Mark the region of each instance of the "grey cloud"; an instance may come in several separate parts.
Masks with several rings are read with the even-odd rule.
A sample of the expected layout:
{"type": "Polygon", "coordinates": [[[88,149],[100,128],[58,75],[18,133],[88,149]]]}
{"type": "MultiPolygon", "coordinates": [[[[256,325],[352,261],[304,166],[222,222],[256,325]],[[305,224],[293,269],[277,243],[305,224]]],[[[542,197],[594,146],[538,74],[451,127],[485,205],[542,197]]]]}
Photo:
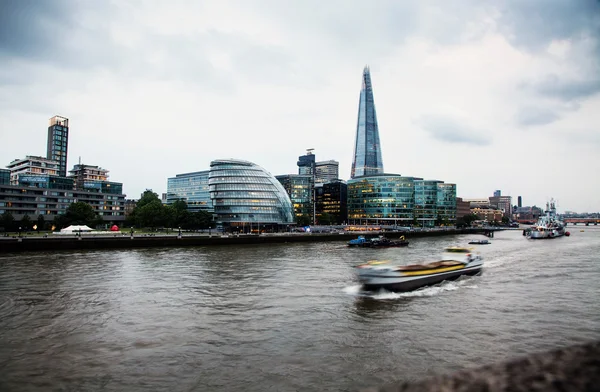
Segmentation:
{"type": "MultiPolygon", "coordinates": [[[[516,0],[509,0],[500,3],[497,7],[500,14],[498,18],[499,28],[506,36],[513,45],[532,50],[544,50],[552,40],[558,40],[575,38],[577,39],[583,36],[596,37],[600,36],[600,2],[596,0],[532,0],[528,1],[516,0]]],[[[600,54],[600,46],[596,45],[596,52],[600,54]]]]}
{"type": "Polygon", "coordinates": [[[576,80],[567,80],[559,78],[557,75],[550,75],[544,80],[531,86],[539,94],[558,99],[567,102],[587,98],[600,92],[600,79],[576,80]]]}
{"type": "Polygon", "coordinates": [[[521,108],[516,115],[516,120],[519,125],[524,126],[535,126],[546,125],[556,121],[561,118],[557,111],[544,108],[531,106],[529,107],[521,108]]]}
{"type": "Polygon", "coordinates": [[[434,138],[444,142],[469,144],[473,145],[482,146],[491,144],[491,139],[483,136],[481,132],[461,123],[455,119],[450,117],[438,115],[426,115],[414,122],[434,137],[434,138]]]}

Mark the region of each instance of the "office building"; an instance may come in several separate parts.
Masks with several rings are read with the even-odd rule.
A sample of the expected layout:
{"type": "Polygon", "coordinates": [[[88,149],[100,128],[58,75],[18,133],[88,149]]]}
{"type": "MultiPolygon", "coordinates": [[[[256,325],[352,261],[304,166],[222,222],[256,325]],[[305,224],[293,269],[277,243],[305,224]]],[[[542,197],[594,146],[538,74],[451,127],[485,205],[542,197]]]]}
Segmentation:
{"type": "Polygon", "coordinates": [[[296,219],[302,216],[308,217],[310,222],[314,222],[314,212],[315,208],[314,201],[313,175],[290,174],[286,175],[279,175],[275,178],[280,182],[290,199],[296,219]]]}
{"type": "Polygon", "coordinates": [[[0,168],[0,185],[9,185],[10,183],[10,173],[11,173],[9,169],[4,169],[0,168]]]}
{"type": "Polygon", "coordinates": [[[347,185],[344,181],[337,179],[315,185],[315,202],[316,206],[317,224],[323,224],[327,222],[321,222],[321,215],[326,214],[329,216],[330,220],[329,224],[344,224],[347,220],[347,185]]]}
{"type": "Polygon", "coordinates": [[[253,231],[252,225],[259,230],[278,230],[293,223],[293,208],[289,197],[282,185],[275,177],[261,167],[248,161],[229,159],[223,159],[210,162],[209,183],[209,190],[214,210],[214,217],[218,227],[222,226],[225,231],[253,231]]]}
{"type": "Polygon", "coordinates": [[[166,202],[167,206],[178,200],[186,201],[188,210],[192,212],[202,211],[213,212],[213,207],[209,189],[209,170],[178,174],[174,177],[168,179],[167,185],[166,202]]]}
{"type": "Polygon", "coordinates": [[[339,162],[334,160],[329,160],[325,161],[315,162],[315,183],[324,183],[335,180],[339,179],[339,162]]]}
{"type": "Polygon", "coordinates": [[[360,93],[357,125],[355,141],[353,161],[351,171],[351,178],[373,175],[383,174],[384,172],[378,126],[369,67],[365,67],[363,71],[362,80],[362,88],[360,93]]]}
{"type": "Polygon", "coordinates": [[[456,218],[458,219],[463,218],[471,214],[470,205],[470,203],[465,201],[461,198],[457,197],[456,200],[456,218]]]}
{"type": "Polygon", "coordinates": [[[414,224],[419,227],[432,227],[435,225],[437,218],[437,208],[438,188],[438,184],[443,183],[442,181],[417,179],[414,181],[415,191],[415,204],[414,209],[415,220],[414,224]]]}
{"type": "Polygon", "coordinates": [[[437,203],[436,208],[437,222],[446,225],[451,225],[455,224],[456,218],[456,184],[444,183],[438,183],[437,186],[438,190],[437,195],[437,203]]]}
{"type": "Polygon", "coordinates": [[[517,207],[520,208],[522,207],[522,196],[518,196],[518,200],[517,207]]]}
{"type": "Polygon", "coordinates": [[[304,155],[299,157],[297,162],[298,170],[298,174],[303,175],[314,175],[315,171],[315,155],[311,152],[315,149],[307,149],[307,153],[304,155]]]}
{"type": "Polygon", "coordinates": [[[58,170],[58,176],[67,177],[67,158],[68,148],[69,126],[69,119],[59,116],[54,116],[49,121],[47,144],[47,159],[58,162],[59,167],[58,170]]]}
{"type": "Polygon", "coordinates": [[[489,198],[489,204],[493,207],[502,211],[505,217],[511,218],[512,214],[512,196],[494,196],[489,198]]]}

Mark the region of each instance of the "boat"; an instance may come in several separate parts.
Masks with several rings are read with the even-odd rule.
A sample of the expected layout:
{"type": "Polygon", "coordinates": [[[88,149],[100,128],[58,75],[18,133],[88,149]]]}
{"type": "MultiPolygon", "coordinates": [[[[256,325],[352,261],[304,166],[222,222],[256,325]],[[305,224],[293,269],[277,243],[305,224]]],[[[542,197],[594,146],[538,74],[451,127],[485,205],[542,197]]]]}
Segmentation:
{"type": "Polygon", "coordinates": [[[531,228],[531,232],[530,230],[526,237],[533,239],[544,239],[557,238],[565,235],[566,229],[565,230],[566,224],[557,216],[554,199],[546,204],[546,208],[545,215],[539,217],[538,221],[531,228]]]}
{"type": "Polygon", "coordinates": [[[408,246],[409,242],[402,236],[397,240],[391,240],[382,235],[376,238],[368,239],[361,235],[359,237],[348,242],[348,246],[355,247],[366,247],[370,248],[387,247],[397,247],[408,246]]]}
{"type": "Polygon", "coordinates": [[[358,279],[365,290],[370,291],[377,291],[381,289],[396,292],[407,292],[423,287],[437,284],[447,280],[454,280],[464,275],[476,275],[482,272],[483,266],[483,259],[470,248],[458,247],[451,247],[445,249],[440,260],[424,264],[417,264],[401,266],[394,265],[387,261],[371,261],[355,267],[358,279]]]}
{"type": "Polygon", "coordinates": [[[468,243],[468,244],[477,245],[484,245],[491,244],[491,242],[489,240],[485,239],[481,240],[473,240],[469,242],[468,243]]]}
{"type": "Polygon", "coordinates": [[[350,240],[348,243],[348,246],[362,246],[366,243],[370,242],[370,240],[367,240],[364,235],[359,235],[358,238],[350,240]]]}

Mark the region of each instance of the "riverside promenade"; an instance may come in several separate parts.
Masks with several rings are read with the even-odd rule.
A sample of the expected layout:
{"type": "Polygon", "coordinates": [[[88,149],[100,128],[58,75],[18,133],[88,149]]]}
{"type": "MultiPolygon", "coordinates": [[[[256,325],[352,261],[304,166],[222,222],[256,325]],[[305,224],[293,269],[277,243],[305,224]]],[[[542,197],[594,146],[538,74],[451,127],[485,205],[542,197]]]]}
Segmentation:
{"type": "Polygon", "coordinates": [[[177,234],[133,235],[123,233],[113,234],[92,234],[72,235],[26,236],[20,237],[16,236],[0,237],[0,253],[12,253],[36,251],[92,250],[107,249],[122,249],[160,247],[213,246],[284,243],[307,242],[348,241],[361,235],[372,238],[382,234],[391,239],[403,236],[408,238],[442,236],[462,234],[475,234],[488,235],[500,229],[494,228],[479,228],[459,229],[446,228],[442,229],[421,229],[405,231],[383,232],[370,231],[366,232],[356,231],[346,231],[334,233],[264,233],[259,235],[255,234],[200,234],[184,233],[181,237],[177,234]]]}

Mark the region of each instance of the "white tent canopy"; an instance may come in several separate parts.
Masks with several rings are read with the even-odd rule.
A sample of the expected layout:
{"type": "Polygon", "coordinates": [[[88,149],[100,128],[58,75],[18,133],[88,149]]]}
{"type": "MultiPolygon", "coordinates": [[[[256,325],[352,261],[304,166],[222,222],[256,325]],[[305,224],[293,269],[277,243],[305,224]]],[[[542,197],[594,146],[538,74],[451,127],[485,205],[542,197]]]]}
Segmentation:
{"type": "Polygon", "coordinates": [[[74,234],[82,232],[90,232],[93,230],[92,229],[85,225],[72,225],[65,228],[61,229],[60,233],[69,234],[74,234]]]}

